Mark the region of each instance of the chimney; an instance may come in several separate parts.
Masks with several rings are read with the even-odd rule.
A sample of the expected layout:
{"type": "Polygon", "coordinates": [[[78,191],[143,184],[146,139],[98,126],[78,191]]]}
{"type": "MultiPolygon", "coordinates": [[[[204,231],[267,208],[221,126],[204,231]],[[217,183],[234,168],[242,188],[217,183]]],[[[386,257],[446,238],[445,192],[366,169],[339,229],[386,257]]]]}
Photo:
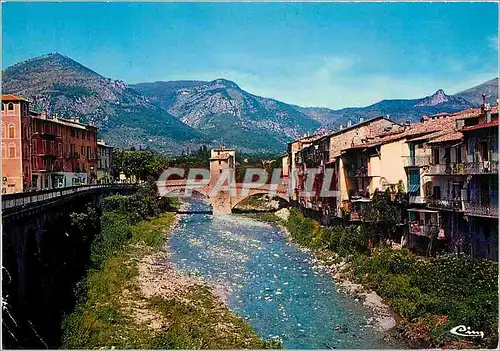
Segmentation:
{"type": "Polygon", "coordinates": [[[407,120],[405,124],[406,126],[410,126],[411,124],[411,120],[407,120]]]}
{"type": "Polygon", "coordinates": [[[482,99],[481,112],[484,112],[485,111],[486,99],[486,95],[484,94],[482,94],[482,99]]]}
{"type": "Polygon", "coordinates": [[[343,125],[342,124],[339,126],[339,130],[342,130],[343,129],[343,125]]]}
{"type": "Polygon", "coordinates": [[[362,123],[364,120],[364,118],[362,117],[359,118],[359,123],[362,123]]]}
{"type": "Polygon", "coordinates": [[[349,119],[347,123],[347,127],[351,127],[352,123],[350,119],[349,119]]]}

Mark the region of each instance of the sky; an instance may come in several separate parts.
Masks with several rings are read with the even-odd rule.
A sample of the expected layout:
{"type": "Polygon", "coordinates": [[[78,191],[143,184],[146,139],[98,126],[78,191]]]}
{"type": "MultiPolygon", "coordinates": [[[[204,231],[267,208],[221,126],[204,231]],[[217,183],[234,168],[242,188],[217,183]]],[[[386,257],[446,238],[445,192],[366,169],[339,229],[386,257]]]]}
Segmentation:
{"type": "Polygon", "coordinates": [[[7,3],[2,3],[2,68],[30,58],[55,51],[70,57],[104,76],[130,83],[167,80],[211,80],[222,78],[232,80],[251,93],[302,106],[316,106],[338,108],[370,105],[382,99],[417,98],[429,95],[441,88],[448,94],[453,94],[498,76],[498,5],[494,3],[7,3]]]}

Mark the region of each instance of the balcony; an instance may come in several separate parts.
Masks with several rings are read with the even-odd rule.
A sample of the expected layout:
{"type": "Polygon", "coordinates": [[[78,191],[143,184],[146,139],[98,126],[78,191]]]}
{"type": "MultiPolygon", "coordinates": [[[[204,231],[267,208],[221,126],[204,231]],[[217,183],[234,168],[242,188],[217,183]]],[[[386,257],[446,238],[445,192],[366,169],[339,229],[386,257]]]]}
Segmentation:
{"type": "Polygon", "coordinates": [[[43,158],[57,158],[58,156],[56,151],[45,151],[43,150],[37,155],[43,158]]]}
{"type": "Polygon", "coordinates": [[[484,205],[475,203],[466,202],[465,205],[465,213],[466,215],[482,217],[497,218],[498,218],[498,205],[492,204],[488,204],[484,205]]]}
{"type": "Polygon", "coordinates": [[[449,210],[458,211],[464,211],[464,202],[461,200],[438,199],[436,199],[429,197],[428,196],[425,200],[426,203],[429,208],[433,208],[449,210]]]}
{"type": "Polygon", "coordinates": [[[91,154],[86,156],[87,160],[92,161],[98,160],[97,159],[97,158],[95,154],[91,154]]]}
{"type": "Polygon", "coordinates": [[[447,164],[434,164],[430,165],[427,171],[428,174],[435,175],[466,175],[467,173],[467,169],[464,163],[451,163],[447,164]]]}
{"type": "Polygon", "coordinates": [[[349,167],[348,172],[348,176],[352,178],[357,177],[369,177],[368,167],[366,166],[361,166],[356,168],[354,167],[349,167]]]}
{"type": "Polygon", "coordinates": [[[72,152],[65,154],[65,158],[74,159],[79,159],[80,157],[79,153],[77,152],[72,152]]]}
{"type": "Polygon", "coordinates": [[[498,160],[490,160],[492,161],[470,162],[465,163],[465,167],[467,175],[468,174],[498,174],[498,160]]]}
{"type": "Polygon", "coordinates": [[[430,163],[430,157],[428,156],[401,156],[403,157],[403,161],[404,167],[415,167],[428,166],[430,163]]]}
{"type": "Polygon", "coordinates": [[[421,236],[425,236],[430,238],[434,236],[436,238],[444,235],[443,231],[436,225],[428,224],[424,224],[422,225],[418,223],[414,222],[410,222],[409,225],[409,233],[412,234],[421,236]]]}

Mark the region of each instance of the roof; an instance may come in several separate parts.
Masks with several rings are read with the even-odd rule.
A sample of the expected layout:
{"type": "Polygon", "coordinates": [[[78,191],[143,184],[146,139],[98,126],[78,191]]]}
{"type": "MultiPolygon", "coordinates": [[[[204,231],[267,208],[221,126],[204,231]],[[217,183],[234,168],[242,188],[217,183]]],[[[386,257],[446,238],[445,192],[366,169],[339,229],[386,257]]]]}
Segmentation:
{"type": "Polygon", "coordinates": [[[461,140],[463,137],[463,133],[461,132],[454,132],[452,133],[447,133],[429,141],[428,144],[432,144],[446,142],[450,141],[461,140]]]}
{"type": "Polygon", "coordinates": [[[327,137],[343,133],[350,130],[376,121],[382,119],[384,119],[393,123],[393,124],[401,126],[402,125],[384,116],[379,116],[369,119],[365,120],[361,122],[357,123],[345,128],[337,130],[338,131],[332,131],[323,137],[327,137]]]}
{"type": "Polygon", "coordinates": [[[106,141],[101,140],[98,140],[97,143],[98,146],[102,147],[113,148],[111,145],[108,145],[104,142],[106,141]]]}
{"type": "Polygon", "coordinates": [[[409,139],[417,137],[417,139],[412,139],[412,141],[421,140],[426,140],[435,137],[439,137],[445,134],[455,133],[455,121],[458,117],[452,116],[434,119],[429,119],[417,124],[406,126],[404,130],[390,133],[381,134],[365,143],[354,145],[343,150],[354,149],[358,149],[372,147],[379,145],[396,141],[404,138],[409,139]]]}
{"type": "Polygon", "coordinates": [[[27,101],[27,100],[21,97],[11,94],[3,94],[1,100],[4,101],[27,101]]]}
{"type": "Polygon", "coordinates": [[[466,132],[467,131],[475,130],[480,129],[494,127],[498,127],[499,124],[498,120],[496,120],[486,123],[479,124],[463,128],[462,131],[466,132]]]}

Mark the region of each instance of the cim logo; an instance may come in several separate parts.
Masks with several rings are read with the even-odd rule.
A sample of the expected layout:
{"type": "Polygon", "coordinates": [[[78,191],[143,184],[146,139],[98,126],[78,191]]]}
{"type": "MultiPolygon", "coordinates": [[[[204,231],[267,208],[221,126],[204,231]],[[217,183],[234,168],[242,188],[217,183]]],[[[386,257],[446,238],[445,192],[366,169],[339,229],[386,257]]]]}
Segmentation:
{"type": "Polygon", "coordinates": [[[476,337],[481,336],[479,337],[484,338],[484,332],[482,331],[472,331],[470,327],[466,327],[465,325],[460,325],[451,329],[450,332],[451,333],[455,335],[467,337],[476,337]]]}

